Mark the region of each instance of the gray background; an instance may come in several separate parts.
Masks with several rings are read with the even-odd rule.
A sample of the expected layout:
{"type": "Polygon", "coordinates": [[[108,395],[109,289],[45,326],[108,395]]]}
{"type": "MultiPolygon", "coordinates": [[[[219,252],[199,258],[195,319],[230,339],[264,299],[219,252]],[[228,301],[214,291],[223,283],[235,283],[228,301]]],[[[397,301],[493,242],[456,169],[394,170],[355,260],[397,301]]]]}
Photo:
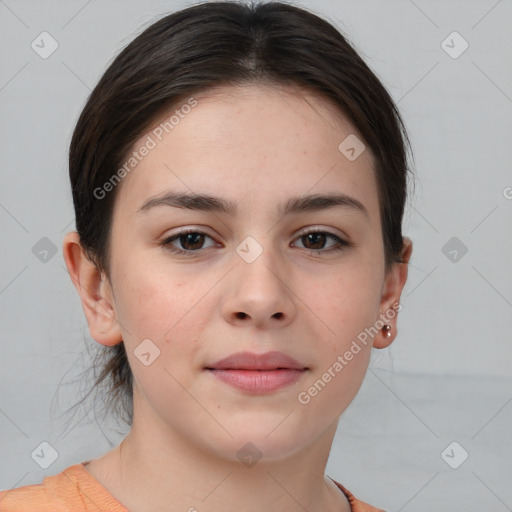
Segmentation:
{"type": "MultiPolygon", "coordinates": [[[[511,271],[512,177],[511,167],[512,101],[512,1],[310,0],[297,3],[329,19],[348,36],[394,97],[407,123],[415,154],[416,190],[407,207],[403,232],[415,241],[408,282],[403,293],[398,337],[389,349],[376,351],[361,391],[341,419],[326,472],[362,499],[391,511],[512,511],[512,444],[510,440],[512,421],[512,275],[511,271]],[[458,56],[466,40],[469,48],[458,56]]],[[[91,387],[85,372],[96,344],[90,337],[79,299],[65,268],[61,247],[63,235],[75,227],[65,156],[72,130],[88,94],[113,58],[142,29],[161,15],[188,6],[192,2],[71,0],[53,1],[0,0],[0,31],[2,62],[0,71],[1,151],[0,226],[2,233],[0,279],[2,350],[0,377],[0,490],[39,482],[69,466],[101,455],[120,442],[127,431],[107,420],[98,421],[90,403],[66,423],[62,413],[91,387]],[[30,45],[45,30],[59,43],[55,52],[44,60],[30,45]],[[58,452],[58,459],[44,470],[30,456],[45,440],[58,452]]]]}

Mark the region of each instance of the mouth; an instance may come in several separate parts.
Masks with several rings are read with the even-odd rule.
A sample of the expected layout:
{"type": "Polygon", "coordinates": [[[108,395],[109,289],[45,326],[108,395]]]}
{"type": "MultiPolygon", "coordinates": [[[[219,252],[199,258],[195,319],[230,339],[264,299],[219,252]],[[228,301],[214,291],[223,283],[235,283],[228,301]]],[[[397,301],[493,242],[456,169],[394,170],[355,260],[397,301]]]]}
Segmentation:
{"type": "Polygon", "coordinates": [[[221,381],[240,390],[255,394],[262,394],[274,391],[297,382],[309,369],[294,359],[280,352],[270,352],[263,354],[258,354],[246,352],[239,352],[205,367],[208,372],[221,381]]]}

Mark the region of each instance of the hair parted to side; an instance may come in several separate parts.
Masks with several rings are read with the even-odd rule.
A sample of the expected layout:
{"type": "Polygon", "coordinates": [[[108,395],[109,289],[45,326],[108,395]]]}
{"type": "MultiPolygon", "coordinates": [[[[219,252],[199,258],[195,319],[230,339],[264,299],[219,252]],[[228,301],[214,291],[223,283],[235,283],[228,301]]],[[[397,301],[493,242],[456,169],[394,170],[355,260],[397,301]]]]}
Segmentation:
{"type": "MultiPolygon", "coordinates": [[[[76,125],[69,149],[69,170],[77,230],[83,248],[101,272],[110,275],[110,237],[113,208],[120,184],[99,200],[93,192],[103,186],[122,166],[130,149],[152,124],[173,107],[185,102],[196,93],[215,86],[257,83],[285,86],[299,86],[335,104],[360,133],[375,156],[386,270],[399,261],[402,245],[402,221],[407,193],[407,154],[410,147],[406,131],[398,110],[385,88],[347,40],[333,25],[316,15],[296,6],[281,2],[253,3],[249,4],[227,1],[201,3],[166,16],[151,25],[123,49],[108,68],[90,95],[76,125]]],[[[133,419],[133,378],[122,342],[112,347],[99,347],[99,361],[104,361],[93,387],[110,379],[109,401],[131,426],[133,419]]]]}

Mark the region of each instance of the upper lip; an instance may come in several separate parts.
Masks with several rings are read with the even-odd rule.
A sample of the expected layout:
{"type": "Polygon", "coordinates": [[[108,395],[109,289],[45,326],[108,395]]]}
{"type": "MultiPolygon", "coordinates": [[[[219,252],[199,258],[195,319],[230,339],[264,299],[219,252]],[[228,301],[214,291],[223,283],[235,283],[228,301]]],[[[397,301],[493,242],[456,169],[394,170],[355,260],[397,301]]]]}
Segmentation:
{"type": "Polygon", "coordinates": [[[308,369],[291,357],[283,353],[275,351],[271,351],[263,354],[259,354],[250,352],[238,352],[216,362],[206,367],[206,369],[227,370],[227,369],[250,370],[265,370],[288,369],[303,370],[308,369]]]}

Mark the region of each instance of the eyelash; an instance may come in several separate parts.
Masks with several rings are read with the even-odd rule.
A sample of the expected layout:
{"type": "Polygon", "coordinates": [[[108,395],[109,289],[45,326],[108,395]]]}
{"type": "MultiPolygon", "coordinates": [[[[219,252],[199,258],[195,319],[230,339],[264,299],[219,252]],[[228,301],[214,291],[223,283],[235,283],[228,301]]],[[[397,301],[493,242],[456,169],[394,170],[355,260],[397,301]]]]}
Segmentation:
{"type": "MultiPolygon", "coordinates": [[[[329,232],[321,229],[312,229],[302,233],[296,238],[298,239],[302,238],[312,233],[319,233],[324,234],[336,240],[337,244],[327,249],[305,249],[309,254],[317,257],[327,253],[342,251],[354,245],[329,232]]],[[[188,229],[177,233],[163,240],[160,245],[173,253],[180,255],[185,255],[190,256],[194,253],[201,251],[201,249],[193,250],[182,250],[171,245],[172,242],[187,234],[195,234],[204,235],[210,238],[210,236],[203,232],[193,229],[188,229]]]]}

